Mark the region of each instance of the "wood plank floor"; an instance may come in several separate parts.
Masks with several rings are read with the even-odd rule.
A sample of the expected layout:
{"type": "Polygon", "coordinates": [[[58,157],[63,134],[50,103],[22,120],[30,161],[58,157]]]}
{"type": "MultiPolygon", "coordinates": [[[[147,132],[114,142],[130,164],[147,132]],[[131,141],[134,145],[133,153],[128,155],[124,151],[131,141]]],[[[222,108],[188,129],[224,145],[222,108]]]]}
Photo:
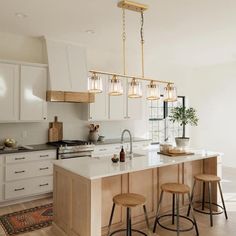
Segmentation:
{"type": "MultiPolygon", "coordinates": [[[[209,217],[205,215],[200,214],[196,214],[197,219],[199,227],[200,235],[205,236],[224,236],[222,235],[232,236],[236,235],[236,215],[235,206],[232,206],[233,203],[227,203],[229,219],[230,220],[226,221],[223,214],[218,216],[214,216],[214,227],[209,227],[209,217]]],[[[33,207],[38,206],[52,202],[51,198],[44,199],[28,202],[0,208],[0,215],[1,215],[33,207]]],[[[51,226],[43,229],[28,233],[22,234],[20,235],[25,236],[58,236],[53,234],[51,230],[51,226]]],[[[160,236],[172,236],[176,235],[176,233],[164,230],[157,226],[157,231],[160,236]]],[[[186,233],[182,233],[181,235],[190,236],[195,235],[195,231],[191,231],[186,233]]],[[[6,235],[0,226],[0,236],[4,236],[6,235]]],[[[138,234],[134,234],[134,236],[136,235],[138,234]]]]}

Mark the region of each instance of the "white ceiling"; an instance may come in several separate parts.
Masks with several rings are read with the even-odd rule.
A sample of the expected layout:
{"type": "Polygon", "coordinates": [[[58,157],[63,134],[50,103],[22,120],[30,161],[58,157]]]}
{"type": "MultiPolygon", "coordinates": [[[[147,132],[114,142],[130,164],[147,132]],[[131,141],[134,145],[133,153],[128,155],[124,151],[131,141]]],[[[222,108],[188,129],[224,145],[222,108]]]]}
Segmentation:
{"type": "MultiPolygon", "coordinates": [[[[194,66],[223,63],[231,62],[236,60],[236,16],[235,12],[236,6],[236,0],[141,0],[139,1],[147,4],[151,7],[145,14],[145,29],[146,55],[150,57],[148,61],[155,60],[170,63],[181,65],[194,66]]],[[[115,53],[120,50],[121,36],[121,12],[116,6],[116,0],[0,0],[0,31],[35,36],[39,36],[46,35],[50,37],[78,42],[86,45],[95,44],[99,48],[105,48],[115,53]],[[29,16],[23,19],[15,17],[15,12],[21,12],[29,16]],[[91,29],[94,30],[96,34],[88,34],[84,32],[91,29]]],[[[129,47],[130,51],[135,50],[139,39],[139,19],[137,14],[130,12],[127,17],[127,35],[129,42],[129,47]]]]}

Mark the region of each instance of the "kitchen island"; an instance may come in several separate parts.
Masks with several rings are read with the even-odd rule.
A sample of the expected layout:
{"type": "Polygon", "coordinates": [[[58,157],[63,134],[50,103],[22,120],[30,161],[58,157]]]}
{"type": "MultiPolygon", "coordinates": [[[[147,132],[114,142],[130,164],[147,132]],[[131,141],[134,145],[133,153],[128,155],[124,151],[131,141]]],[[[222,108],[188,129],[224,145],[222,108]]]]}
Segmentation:
{"type": "MultiPolygon", "coordinates": [[[[88,158],[84,157],[76,159],[64,160],[59,160],[54,162],[54,212],[53,229],[57,235],[84,236],[98,236],[106,234],[112,205],[112,198],[117,194],[131,192],[142,194],[148,199],[146,204],[150,221],[154,219],[158,203],[161,184],[168,182],[176,182],[188,184],[192,188],[194,174],[200,173],[217,174],[220,164],[220,154],[211,152],[201,151],[195,151],[195,154],[187,156],[170,157],[157,154],[156,150],[140,151],[140,155],[135,157],[131,160],[127,159],[125,163],[112,163],[110,156],[88,158]]],[[[124,228],[125,224],[125,210],[117,206],[113,220],[113,229],[124,228]]],[[[144,216],[141,208],[137,208],[132,211],[132,222],[135,228],[141,228],[145,226],[144,216]]],[[[170,210],[172,201],[170,196],[166,195],[163,202],[162,207],[163,212],[170,210]]],[[[201,189],[199,185],[196,188],[196,198],[200,198],[201,189]]],[[[216,186],[213,186],[214,196],[213,200],[217,201],[217,193],[216,186]]],[[[188,203],[187,199],[183,198],[182,207],[186,206],[188,203]]]]}

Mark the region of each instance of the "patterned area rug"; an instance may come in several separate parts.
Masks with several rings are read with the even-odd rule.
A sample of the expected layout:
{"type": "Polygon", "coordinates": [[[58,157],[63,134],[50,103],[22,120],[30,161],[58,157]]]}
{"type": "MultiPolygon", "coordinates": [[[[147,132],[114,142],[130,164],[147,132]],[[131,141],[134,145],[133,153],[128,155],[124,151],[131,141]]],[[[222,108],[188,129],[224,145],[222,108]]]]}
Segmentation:
{"type": "Polygon", "coordinates": [[[0,216],[0,222],[7,235],[11,236],[20,234],[40,229],[41,228],[47,227],[51,225],[52,224],[52,220],[53,212],[52,204],[49,204],[45,205],[16,212],[0,216]]]}

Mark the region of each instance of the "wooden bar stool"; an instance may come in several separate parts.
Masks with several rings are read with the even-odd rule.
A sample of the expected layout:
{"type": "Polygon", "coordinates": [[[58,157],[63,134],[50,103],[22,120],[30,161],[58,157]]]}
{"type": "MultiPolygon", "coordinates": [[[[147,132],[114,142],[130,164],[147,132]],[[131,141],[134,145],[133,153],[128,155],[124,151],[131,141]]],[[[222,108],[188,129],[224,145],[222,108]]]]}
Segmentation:
{"type": "MultiPolygon", "coordinates": [[[[213,215],[218,215],[223,213],[224,212],[226,220],[228,219],[227,213],[225,205],[222,191],[220,183],[221,179],[221,178],[215,175],[201,174],[199,174],[194,176],[194,182],[191,197],[191,201],[193,201],[194,195],[194,191],[197,180],[203,183],[202,199],[201,202],[197,202],[202,204],[201,209],[195,208],[193,209],[196,211],[200,213],[206,214],[210,215],[210,222],[211,228],[213,225],[213,215]],[[217,183],[219,190],[221,198],[222,204],[223,206],[220,205],[212,202],[212,183],[217,183]],[[216,206],[222,209],[221,211],[213,212],[212,207],[212,205],[216,206]],[[205,201],[205,197],[206,183],[208,187],[208,201],[205,201]],[[209,211],[205,211],[205,204],[209,204],[209,211]]],[[[190,208],[189,210],[188,208],[188,216],[189,214],[190,208]]]]}
{"type": "Polygon", "coordinates": [[[108,236],[111,236],[117,233],[122,231],[126,231],[126,236],[130,236],[132,235],[132,231],[135,232],[139,233],[143,235],[147,236],[149,235],[139,230],[133,229],[132,230],[131,213],[131,208],[133,208],[139,206],[143,206],[144,213],[147,226],[149,233],[150,228],[148,218],[145,204],[146,202],[146,198],[143,196],[138,194],[132,193],[123,193],[125,194],[120,194],[113,197],[113,205],[109,223],[108,230],[108,236]],[[113,216],[116,204],[117,205],[128,208],[127,209],[127,217],[126,215],[127,221],[126,220],[127,227],[124,229],[120,229],[110,233],[113,216]]]}
{"type": "Polygon", "coordinates": [[[153,230],[154,234],[156,230],[157,223],[163,228],[172,231],[177,232],[177,235],[179,236],[180,232],[184,232],[192,230],[195,226],[196,234],[197,236],[199,235],[198,228],[193,211],[191,199],[190,194],[190,187],[184,184],[174,183],[167,183],[162,185],[161,186],[161,191],[160,200],[158,206],[156,217],[153,230]],[[190,204],[189,203],[191,214],[192,212],[192,218],[181,215],[180,216],[179,209],[179,195],[183,195],[187,193],[190,204]],[[173,195],[172,202],[172,213],[170,214],[159,215],[162,201],[163,199],[164,192],[169,193],[173,195]],[[165,226],[159,221],[162,219],[167,217],[172,217],[172,225],[174,225],[175,223],[175,218],[176,216],[176,228],[173,228],[165,226]],[[181,218],[191,223],[191,227],[185,228],[186,229],[180,228],[180,218],[181,218]],[[176,214],[175,211],[175,203],[176,205],[176,214]]]}

